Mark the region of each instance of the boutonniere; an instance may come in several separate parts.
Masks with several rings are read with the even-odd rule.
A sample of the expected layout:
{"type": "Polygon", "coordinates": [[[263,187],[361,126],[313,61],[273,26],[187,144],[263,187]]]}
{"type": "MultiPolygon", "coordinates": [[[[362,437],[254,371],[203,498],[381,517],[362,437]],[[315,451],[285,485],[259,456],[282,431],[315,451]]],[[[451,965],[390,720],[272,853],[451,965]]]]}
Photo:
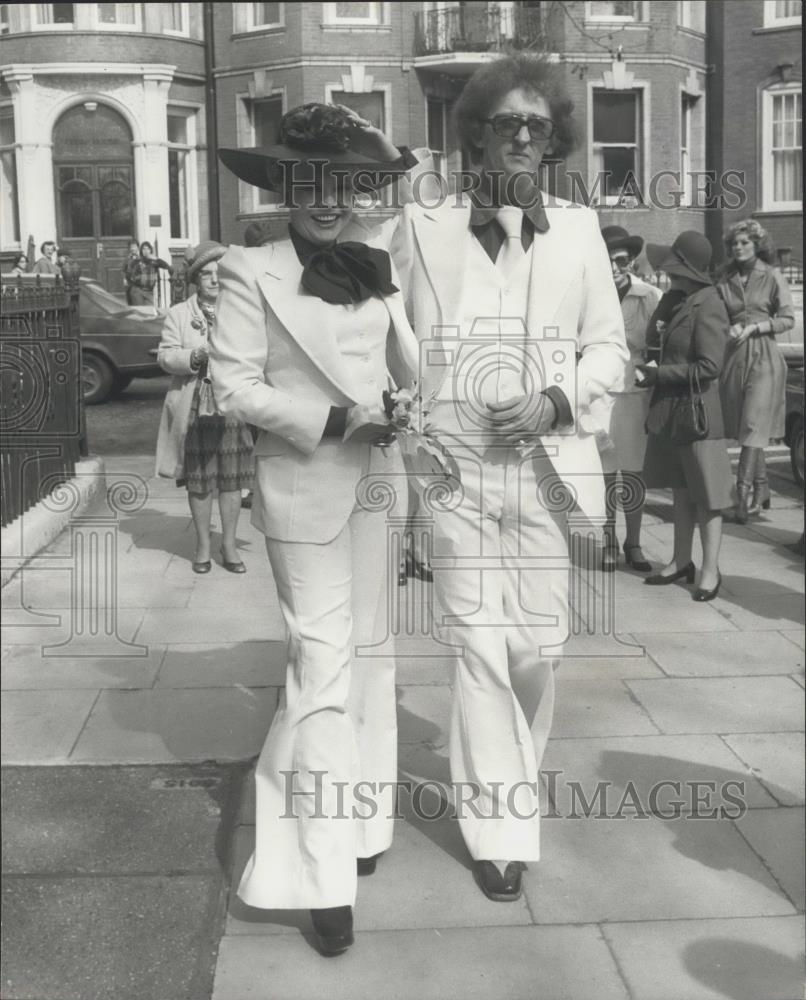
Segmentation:
{"type": "Polygon", "coordinates": [[[205,327],[204,321],[198,318],[194,318],[191,322],[192,328],[196,330],[201,330],[205,327]]]}
{"type": "Polygon", "coordinates": [[[420,488],[424,489],[438,480],[449,483],[453,489],[459,485],[461,478],[457,463],[448,450],[432,435],[428,417],[430,408],[429,401],[425,401],[412,389],[406,387],[383,393],[385,411],[393,429],[393,436],[398,441],[406,470],[420,488]]]}

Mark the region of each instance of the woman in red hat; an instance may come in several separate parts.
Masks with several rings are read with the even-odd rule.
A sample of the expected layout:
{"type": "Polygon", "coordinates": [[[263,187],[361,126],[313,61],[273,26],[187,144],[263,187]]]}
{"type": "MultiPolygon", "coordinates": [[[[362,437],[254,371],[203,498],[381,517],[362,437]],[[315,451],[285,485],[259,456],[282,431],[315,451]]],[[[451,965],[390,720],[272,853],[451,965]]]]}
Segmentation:
{"type": "Polygon", "coordinates": [[[406,514],[406,479],[398,446],[372,447],[390,430],[381,400],[390,383],[407,386],[416,375],[418,350],[383,236],[353,215],[354,189],[368,190],[407,169],[407,161],[381,132],[345,108],[311,103],[284,115],[277,144],[253,150],[220,150],[221,161],[243,181],[281,194],[289,211],[289,236],[255,248],[232,247],[220,263],[221,289],[210,365],[217,398],[224,411],[258,428],[252,523],[263,532],[289,639],[286,685],[256,768],[256,843],[237,892],[250,907],[309,910],[320,951],[330,955],[342,953],[353,943],[353,910],[359,874],[372,874],[378,856],[390,847],[394,827],[397,737],[393,658],[369,653],[384,638],[386,601],[395,575],[387,560],[387,511],[406,514]]]}
{"type": "Polygon", "coordinates": [[[718,285],[729,313],[731,338],[721,379],[721,395],[727,436],[737,440],[741,447],[737,476],[737,522],[745,523],[750,513],[769,508],[770,498],[764,451],[770,440],[784,437],[786,364],[774,338],[794,326],[794,310],[791,294],[783,275],[772,265],[775,255],[771,241],[765,230],[754,220],[744,220],[730,227],[723,240],[730,259],[725,273],[718,285]]]}
{"type": "Polygon", "coordinates": [[[211,386],[207,373],[210,335],[215,323],[214,306],[219,291],[218,262],[226,251],[225,246],[209,240],[186,252],[186,276],[187,283],[196,285],[197,293],[172,307],[166,316],[157,361],[173,377],[163,407],[157,446],[156,475],[175,479],[178,486],[186,486],[196,535],[196,547],[191,569],[198,574],[208,574],[212,568],[211,549],[211,524],[213,497],[217,492],[222,528],[221,559],[225,570],[239,574],[247,571],[237,552],[236,537],[242,490],[252,485],[252,438],[246,425],[238,420],[215,412],[211,386]]]}
{"type": "Polygon", "coordinates": [[[693,599],[699,602],[714,600],[720,588],[719,556],[722,533],[722,511],[732,504],[732,482],[719,394],[719,380],[728,339],[728,315],[708,272],[713,250],[708,240],[701,234],[690,230],[679,235],[671,246],[647,244],[647,257],[654,268],[668,273],[671,288],[667,296],[678,299],[669,313],[662,299],[657,312],[668,316],[661,337],[659,364],[636,365],[639,385],[654,387],[647,422],[649,439],[643,471],[647,487],[673,489],[674,549],[672,560],[657,573],[645,579],[646,585],[667,585],[684,578],[690,585],[696,579],[692,548],[695,525],[699,527],[702,550],[702,568],[693,599]],[[707,418],[707,429],[700,439],[682,445],[672,438],[673,415],[678,407],[687,405],[693,390],[701,392],[707,418]]]}

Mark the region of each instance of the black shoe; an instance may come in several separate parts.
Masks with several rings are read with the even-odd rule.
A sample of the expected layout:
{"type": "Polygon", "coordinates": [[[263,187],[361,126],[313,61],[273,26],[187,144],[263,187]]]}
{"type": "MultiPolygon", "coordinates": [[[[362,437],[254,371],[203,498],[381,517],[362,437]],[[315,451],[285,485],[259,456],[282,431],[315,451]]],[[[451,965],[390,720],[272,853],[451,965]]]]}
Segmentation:
{"type": "Polygon", "coordinates": [[[367,858],[357,858],[357,872],[358,876],[366,876],[374,874],[376,870],[377,860],[381,855],[380,853],[367,858]]]}
{"type": "Polygon", "coordinates": [[[253,501],[253,491],[250,490],[249,493],[244,496],[242,496],[241,500],[240,505],[242,509],[251,509],[253,501]]]}
{"type": "Polygon", "coordinates": [[[222,548],[221,553],[222,565],[224,569],[231,573],[240,574],[246,573],[247,570],[245,564],[241,561],[235,561],[231,562],[226,560],[222,548]]]}
{"type": "Polygon", "coordinates": [[[211,560],[205,560],[207,561],[192,562],[192,569],[194,573],[201,574],[210,573],[212,564],[211,560]]]}
{"type": "Polygon", "coordinates": [[[685,577],[686,582],[690,584],[694,582],[695,574],[695,567],[693,562],[689,562],[686,566],[669,576],[658,574],[645,578],[644,583],[653,586],[667,585],[685,577]]]}
{"type": "Polygon", "coordinates": [[[718,594],[722,581],[721,573],[718,573],[718,578],[716,586],[710,590],[706,591],[701,588],[696,589],[693,595],[693,600],[699,602],[707,602],[713,600],[718,594]]]}
{"type": "Polygon", "coordinates": [[[640,545],[628,545],[625,543],[623,547],[626,565],[637,571],[646,573],[651,572],[652,566],[644,557],[640,545]],[[632,554],[636,554],[642,558],[637,558],[632,554]]]}
{"type": "Polygon", "coordinates": [[[523,862],[513,861],[508,863],[503,875],[492,861],[482,861],[473,861],[473,870],[474,878],[484,894],[490,899],[496,901],[515,901],[519,899],[522,893],[522,873],[526,867],[523,862]]]}
{"type": "Polygon", "coordinates": [[[315,934],[320,951],[325,955],[337,955],[346,951],[354,942],[352,909],[349,905],[319,909],[310,909],[311,917],[315,934]]]}
{"type": "Polygon", "coordinates": [[[618,550],[617,546],[606,545],[602,551],[602,561],[601,566],[602,572],[610,573],[616,570],[618,563],[618,550]]]}
{"type": "Polygon", "coordinates": [[[406,553],[405,566],[407,576],[419,579],[425,582],[433,582],[433,572],[428,562],[419,561],[410,551],[406,553]]]}

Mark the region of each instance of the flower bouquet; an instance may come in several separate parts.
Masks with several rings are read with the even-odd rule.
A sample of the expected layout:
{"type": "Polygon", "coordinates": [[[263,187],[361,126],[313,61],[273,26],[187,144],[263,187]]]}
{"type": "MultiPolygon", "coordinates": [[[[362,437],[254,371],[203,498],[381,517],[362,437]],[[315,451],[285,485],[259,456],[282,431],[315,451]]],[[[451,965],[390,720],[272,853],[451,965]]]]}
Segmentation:
{"type": "Polygon", "coordinates": [[[448,450],[431,434],[428,418],[428,405],[413,389],[402,388],[389,392],[383,392],[383,398],[386,414],[393,429],[393,437],[398,441],[406,470],[420,490],[436,482],[443,481],[455,488],[461,480],[458,464],[448,450]]]}

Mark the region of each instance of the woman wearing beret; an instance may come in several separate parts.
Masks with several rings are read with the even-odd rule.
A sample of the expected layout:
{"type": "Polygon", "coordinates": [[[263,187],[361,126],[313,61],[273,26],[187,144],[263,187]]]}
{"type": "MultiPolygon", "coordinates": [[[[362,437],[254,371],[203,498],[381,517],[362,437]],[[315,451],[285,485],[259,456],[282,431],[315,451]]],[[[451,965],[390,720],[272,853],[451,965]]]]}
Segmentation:
{"type": "Polygon", "coordinates": [[[288,237],[258,248],[231,247],[221,262],[217,328],[211,347],[211,373],[223,411],[259,428],[252,521],[263,532],[289,639],[286,690],[269,732],[256,769],[256,843],[238,889],[242,901],[259,908],[309,909],[320,951],[336,955],[352,945],[352,912],[359,874],[370,874],[392,839],[396,769],[396,713],[393,660],[366,654],[386,634],[379,630],[396,567],[389,567],[386,548],[387,504],[377,502],[381,494],[405,515],[406,481],[397,445],[374,447],[390,428],[381,404],[384,390],[413,381],[418,347],[407,320],[383,236],[353,216],[351,190],[403,173],[410,163],[381,133],[344,108],[311,103],[285,114],[276,146],[247,150],[219,150],[220,158],[242,181],[281,193],[290,212],[288,237]]]}
{"type": "Polygon", "coordinates": [[[188,283],[196,285],[197,293],[168,310],[157,357],[160,366],[173,377],[163,407],[157,446],[156,471],[158,475],[175,479],[178,486],[186,486],[196,535],[196,545],[192,568],[195,573],[205,574],[211,571],[211,521],[213,496],[217,491],[222,527],[221,557],[224,568],[233,573],[244,573],[247,569],[237,554],[236,537],[242,489],[250,487],[252,482],[252,438],[245,423],[210,411],[213,406],[207,370],[210,334],[215,324],[214,306],[219,291],[218,260],[227,252],[224,246],[211,241],[202,243],[186,254],[188,283]]]}
{"type": "Polygon", "coordinates": [[[695,524],[699,526],[703,557],[700,578],[692,599],[699,602],[714,600],[720,588],[719,555],[722,531],[722,510],[732,504],[731,474],[719,395],[719,379],[728,338],[728,319],[725,307],[708,273],[713,248],[705,237],[693,230],[680,234],[671,246],[647,244],[647,255],[654,269],[667,272],[671,286],[667,296],[674,303],[668,314],[663,299],[657,310],[669,316],[661,336],[660,364],[636,365],[638,384],[654,387],[647,422],[649,438],[644,465],[644,477],[647,487],[673,489],[674,549],[671,561],[656,574],[645,578],[646,585],[667,585],[684,578],[691,585],[695,578],[692,547],[695,524]],[[707,432],[703,438],[684,445],[670,439],[670,421],[675,408],[689,399],[692,385],[700,388],[707,416],[707,432]]]}
{"type": "Polygon", "coordinates": [[[770,498],[764,451],[770,440],[784,437],[786,364],[774,338],[794,326],[794,311],[791,293],[783,276],[772,264],[774,252],[769,236],[755,220],[746,220],[729,227],[724,242],[730,260],[718,287],[728,309],[731,337],[721,380],[721,396],[727,436],[736,439],[741,447],[737,476],[737,522],[746,523],[749,514],[770,506],[770,498]]]}

